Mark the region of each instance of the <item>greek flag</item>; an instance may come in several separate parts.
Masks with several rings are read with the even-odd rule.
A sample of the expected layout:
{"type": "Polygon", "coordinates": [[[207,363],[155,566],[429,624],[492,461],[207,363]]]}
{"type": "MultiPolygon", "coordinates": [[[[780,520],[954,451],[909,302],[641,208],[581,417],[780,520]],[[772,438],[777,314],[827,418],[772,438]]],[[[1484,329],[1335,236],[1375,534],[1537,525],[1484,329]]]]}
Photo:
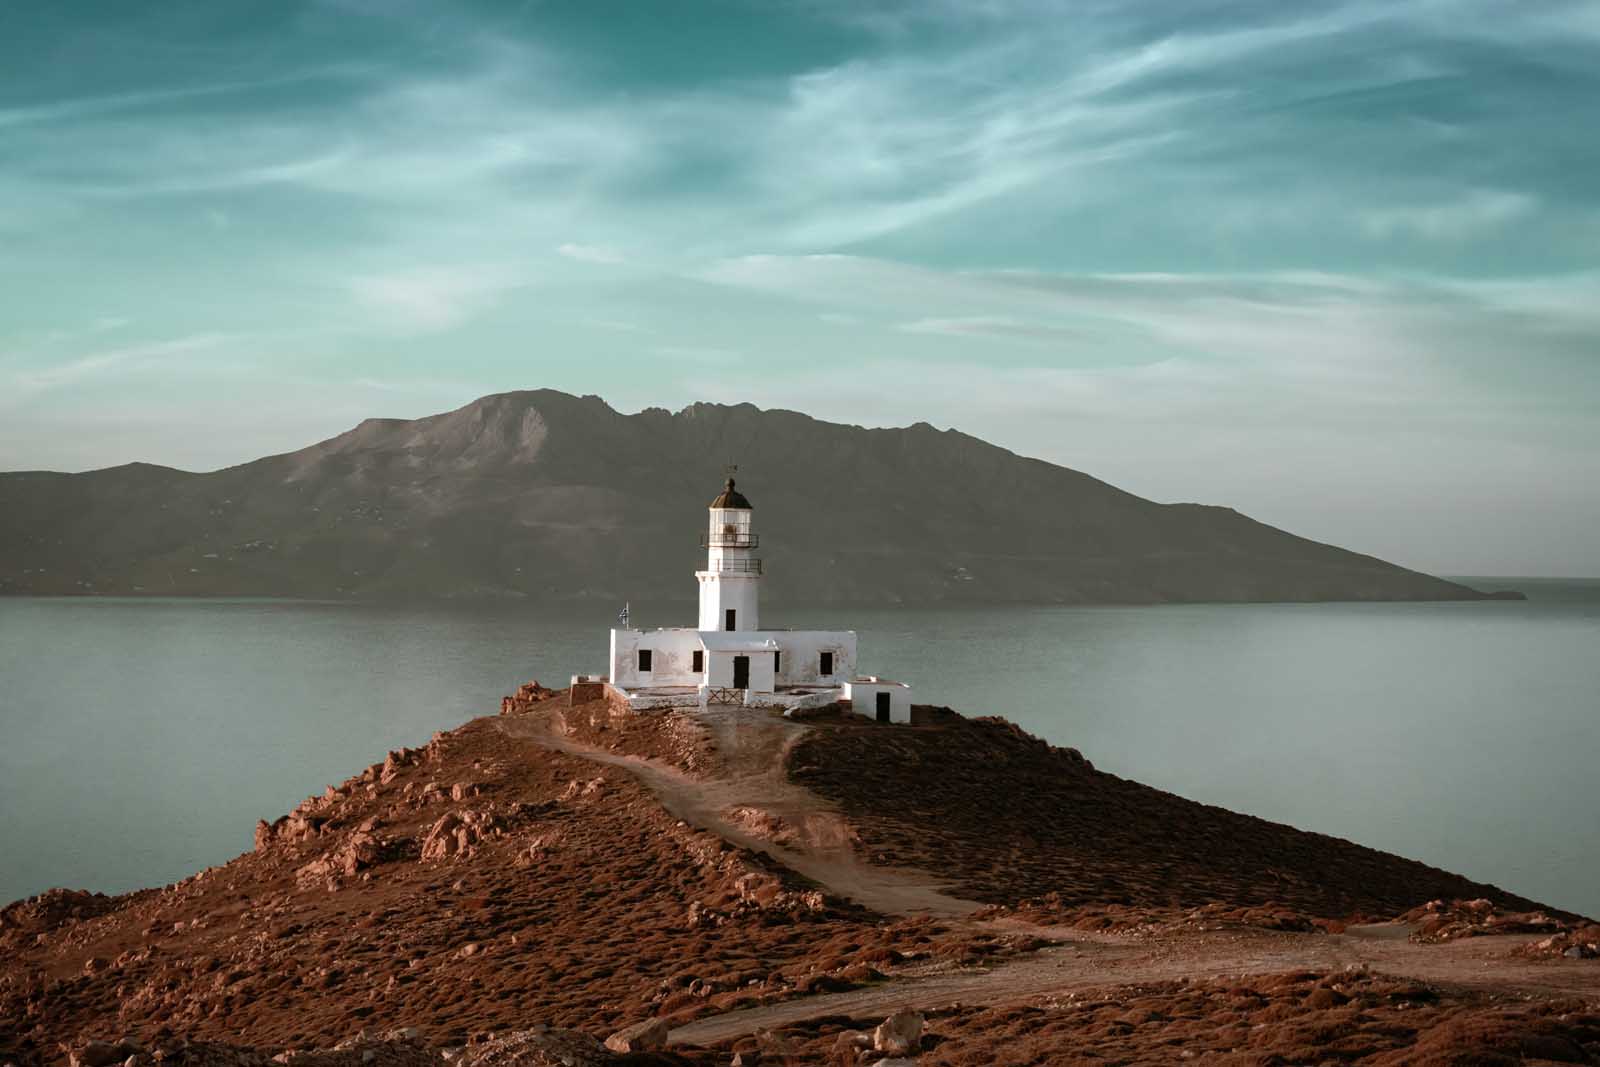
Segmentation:
{"type": "Polygon", "coordinates": [[[626,603],[624,607],[619,613],[617,617],[619,622],[623,628],[627,628],[629,624],[630,610],[630,605],[626,603]]]}

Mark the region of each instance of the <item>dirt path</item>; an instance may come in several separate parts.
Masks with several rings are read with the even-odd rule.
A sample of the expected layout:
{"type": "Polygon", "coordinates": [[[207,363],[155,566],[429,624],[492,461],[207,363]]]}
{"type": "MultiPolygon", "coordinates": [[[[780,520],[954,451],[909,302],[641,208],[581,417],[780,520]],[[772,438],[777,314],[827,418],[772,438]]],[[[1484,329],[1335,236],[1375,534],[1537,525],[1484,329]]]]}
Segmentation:
{"type": "Polygon", "coordinates": [[[857,857],[849,824],[833,804],[788,780],[784,758],[807,727],[773,715],[716,710],[698,718],[715,740],[726,773],[712,780],[695,779],[667,764],[637,756],[614,753],[557,732],[545,714],[496,720],[507,733],[542,746],[629,771],[676,817],[750,850],[766,853],[781,864],[821,885],[830,893],[886,915],[922,914],[950,918],[968,915],[982,905],[950,895],[938,879],[924,872],[873,866],[857,857]],[[780,820],[781,831],[775,837],[758,813],[780,820]]]}
{"type": "MultiPolygon", "coordinates": [[[[970,921],[991,931],[997,928],[1046,937],[1061,943],[992,969],[938,970],[904,973],[887,982],[849,992],[820,995],[699,1019],[671,1031],[671,1044],[709,1044],[832,1014],[868,1019],[906,1008],[931,1009],[957,1002],[970,1005],[1002,1004],[1096,988],[1176,979],[1364,966],[1389,974],[1455,986],[1481,986],[1533,996],[1574,995],[1600,999],[1600,963],[1589,961],[1523,961],[1509,955],[1511,948],[1530,937],[1485,937],[1438,945],[1412,944],[1401,926],[1356,927],[1340,935],[1278,933],[1252,930],[1173,934],[1137,940],[1010,920],[970,921]]],[[[696,779],[665,763],[606,750],[558,732],[559,712],[497,720],[507,733],[541,746],[629,771],[675,816],[740,846],[763,852],[839,896],[886,915],[926,914],[960,921],[981,905],[952,895],[937,878],[925,872],[870,865],[856,854],[849,823],[833,804],[788,780],[785,757],[808,727],[777,717],[729,710],[697,717],[716,743],[724,772],[709,780],[696,779]]]]}
{"type": "Polygon", "coordinates": [[[903,1009],[930,1010],[958,1003],[971,1006],[1013,1004],[1036,998],[1062,997],[1087,990],[1181,979],[1280,973],[1298,970],[1333,970],[1361,964],[1379,972],[1457,987],[1480,987],[1532,996],[1577,996],[1600,999],[1600,966],[1591,961],[1520,961],[1508,955],[1512,947],[1531,938],[1514,936],[1472,938],[1451,944],[1419,945],[1405,939],[1356,933],[1341,935],[1279,934],[1262,931],[1234,931],[1208,934],[1187,934],[1135,942],[1069,942],[991,970],[963,970],[912,976],[845,993],[821,995],[699,1019],[671,1030],[672,1044],[705,1045],[825,1016],[842,1016],[871,1021],[903,1009]]]}

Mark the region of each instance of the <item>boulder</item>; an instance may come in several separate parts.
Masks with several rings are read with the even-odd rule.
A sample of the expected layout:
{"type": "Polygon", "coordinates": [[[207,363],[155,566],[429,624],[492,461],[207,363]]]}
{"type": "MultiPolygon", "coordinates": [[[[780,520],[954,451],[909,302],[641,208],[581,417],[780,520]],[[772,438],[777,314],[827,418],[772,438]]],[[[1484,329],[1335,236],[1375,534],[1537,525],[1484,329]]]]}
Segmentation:
{"type": "Polygon", "coordinates": [[[917,1012],[903,1011],[891,1015],[872,1032],[872,1050],[892,1057],[909,1055],[918,1050],[924,1025],[924,1016],[917,1012]]]}
{"type": "Polygon", "coordinates": [[[457,851],[458,843],[456,831],[461,825],[462,821],[459,814],[453,811],[447,813],[437,820],[424,839],[421,851],[421,859],[427,861],[447,858],[457,851]]]}
{"type": "Polygon", "coordinates": [[[362,869],[377,864],[381,855],[381,844],[373,834],[365,832],[356,832],[350,836],[334,856],[337,866],[348,876],[352,876],[362,869]]]}
{"type": "Polygon", "coordinates": [[[657,1050],[665,1047],[669,1030],[669,1026],[665,1019],[651,1019],[632,1024],[610,1035],[604,1042],[606,1048],[619,1053],[639,1052],[657,1050]]]}

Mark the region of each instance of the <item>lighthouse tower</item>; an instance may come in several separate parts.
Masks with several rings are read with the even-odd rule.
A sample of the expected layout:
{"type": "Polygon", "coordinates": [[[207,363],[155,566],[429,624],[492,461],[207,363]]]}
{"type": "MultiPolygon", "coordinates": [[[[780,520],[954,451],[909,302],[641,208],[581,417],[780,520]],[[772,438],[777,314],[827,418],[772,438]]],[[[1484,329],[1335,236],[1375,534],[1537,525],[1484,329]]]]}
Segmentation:
{"type": "Polygon", "coordinates": [[[695,573],[699,583],[699,631],[753,631],[759,628],[758,601],[763,562],[753,555],[759,540],[752,530],[750,502],[736,490],[734,479],[729,477],[722,492],[709,504],[709,525],[701,543],[707,550],[706,568],[695,573]]]}

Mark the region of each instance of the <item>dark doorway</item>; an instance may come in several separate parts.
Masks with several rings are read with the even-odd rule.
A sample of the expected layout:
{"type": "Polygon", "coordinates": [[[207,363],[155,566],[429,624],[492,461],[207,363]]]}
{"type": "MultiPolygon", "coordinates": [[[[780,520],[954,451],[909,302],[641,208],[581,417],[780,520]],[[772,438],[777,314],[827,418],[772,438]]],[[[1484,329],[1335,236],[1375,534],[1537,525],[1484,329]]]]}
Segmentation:
{"type": "Polygon", "coordinates": [[[692,663],[691,668],[692,672],[698,674],[703,672],[704,668],[703,661],[704,651],[697,649],[692,651],[692,663]]]}
{"type": "Polygon", "coordinates": [[[725,609],[725,631],[733,631],[736,629],[736,609],[725,609]]]}
{"type": "Polygon", "coordinates": [[[825,651],[820,653],[820,674],[824,676],[832,675],[833,671],[833,653],[830,651],[825,651]]]}
{"type": "Polygon", "coordinates": [[[876,720],[881,723],[890,723],[891,707],[891,695],[886,692],[878,692],[875,697],[876,711],[876,720]]]}
{"type": "Polygon", "coordinates": [[[749,689],[750,661],[748,656],[735,656],[733,662],[733,689],[749,689]]]}
{"type": "Polygon", "coordinates": [[[652,651],[647,649],[640,649],[637,656],[638,670],[641,672],[652,672],[652,651]]]}
{"type": "Polygon", "coordinates": [[[775,651],[773,655],[774,671],[775,679],[781,672],[781,651],[775,651]]]}

